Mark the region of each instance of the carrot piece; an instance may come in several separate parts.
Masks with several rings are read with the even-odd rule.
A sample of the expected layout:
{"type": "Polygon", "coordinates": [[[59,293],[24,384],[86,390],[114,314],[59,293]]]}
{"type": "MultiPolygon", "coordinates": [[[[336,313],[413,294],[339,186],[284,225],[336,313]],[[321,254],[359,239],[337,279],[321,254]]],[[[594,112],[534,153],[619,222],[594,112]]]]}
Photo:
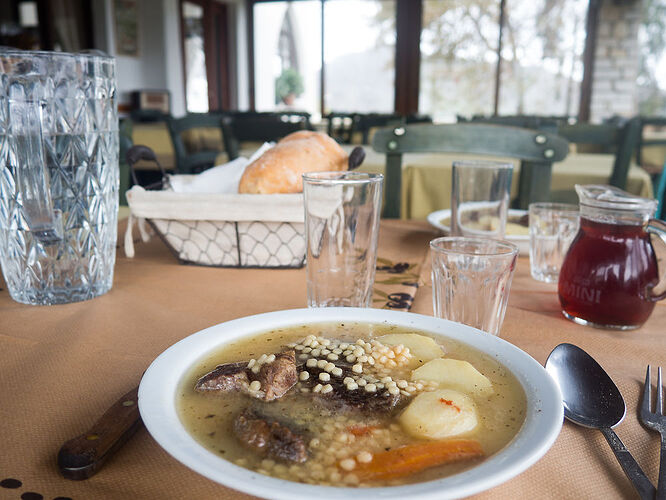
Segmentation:
{"type": "Polygon", "coordinates": [[[372,425],[355,425],[347,427],[347,431],[353,435],[357,437],[365,436],[370,434],[374,430],[378,428],[378,426],[372,425]]]}
{"type": "Polygon", "coordinates": [[[391,479],[407,476],[430,467],[482,457],[484,453],[479,442],[474,440],[459,439],[455,440],[437,441],[408,445],[375,454],[369,463],[359,463],[353,472],[361,481],[371,481],[391,479]]]}

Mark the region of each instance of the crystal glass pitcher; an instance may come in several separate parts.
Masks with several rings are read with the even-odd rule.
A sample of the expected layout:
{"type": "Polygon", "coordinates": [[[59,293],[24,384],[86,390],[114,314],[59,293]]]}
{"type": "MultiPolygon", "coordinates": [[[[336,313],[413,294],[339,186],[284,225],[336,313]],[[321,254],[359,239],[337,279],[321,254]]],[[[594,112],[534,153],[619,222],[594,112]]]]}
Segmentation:
{"type": "Polygon", "coordinates": [[[90,53],[77,54],[0,50],[0,264],[11,298],[26,304],[59,304],[89,299],[107,292],[112,286],[117,226],[119,177],[118,164],[118,125],[116,103],[115,60],[109,57],[90,53]]]}
{"type": "Polygon", "coordinates": [[[651,242],[650,233],[666,236],[666,223],[652,218],[658,203],[654,200],[638,197],[614,187],[603,185],[575,185],[580,202],[580,223],[579,230],[569,248],[559,274],[558,291],[563,314],[579,324],[623,330],[637,328],[647,320],[655,306],[655,302],[664,298],[666,293],[655,294],[654,289],[659,281],[657,261],[651,242]]]}

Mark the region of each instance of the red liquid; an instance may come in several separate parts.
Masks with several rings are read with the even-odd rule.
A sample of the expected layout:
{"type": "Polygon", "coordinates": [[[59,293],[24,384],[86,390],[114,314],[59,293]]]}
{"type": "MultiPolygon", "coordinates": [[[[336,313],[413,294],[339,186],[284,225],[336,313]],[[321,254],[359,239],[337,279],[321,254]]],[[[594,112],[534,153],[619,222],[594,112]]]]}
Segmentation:
{"type": "Polygon", "coordinates": [[[558,285],[559,299],[564,312],[571,316],[602,326],[619,327],[636,327],[646,322],[656,303],[649,300],[648,289],[658,283],[657,263],[648,235],[641,226],[608,224],[589,220],[581,217],[579,231],[571,245],[560,271],[558,285]]]}

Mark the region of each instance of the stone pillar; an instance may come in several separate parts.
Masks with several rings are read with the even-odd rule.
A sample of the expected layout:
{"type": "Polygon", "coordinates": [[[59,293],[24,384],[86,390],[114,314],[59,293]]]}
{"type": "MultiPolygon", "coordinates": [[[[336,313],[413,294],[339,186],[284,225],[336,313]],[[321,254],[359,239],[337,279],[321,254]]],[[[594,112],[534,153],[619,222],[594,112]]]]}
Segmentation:
{"type": "Polygon", "coordinates": [[[639,69],[639,59],[638,34],[641,17],[642,2],[638,0],[604,0],[600,10],[591,100],[591,122],[598,122],[615,115],[630,117],[637,113],[637,80],[639,69]]]}

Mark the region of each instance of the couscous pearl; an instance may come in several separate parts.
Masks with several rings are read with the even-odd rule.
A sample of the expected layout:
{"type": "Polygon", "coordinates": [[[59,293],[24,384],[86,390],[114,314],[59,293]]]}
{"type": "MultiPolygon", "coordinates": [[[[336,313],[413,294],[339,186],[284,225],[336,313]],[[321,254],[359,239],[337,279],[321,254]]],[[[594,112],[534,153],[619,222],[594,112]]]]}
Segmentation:
{"type": "Polygon", "coordinates": [[[356,466],[356,462],[353,458],[349,458],[347,459],[341,460],[339,464],[341,468],[347,471],[349,471],[353,470],[356,466]]]}
{"type": "Polygon", "coordinates": [[[365,379],[361,378],[359,378],[357,382],[359,386],[364,386],[368,383],[367,382],[365,379]]]}
{"type": "Polygon", "coordinates": [[[261,384],[260,382],[255,380],[256,381],[251,382],[249,387],[251,391],[253,391],[255,392],[260,390],[261,388],[261,384]]]}
{"type": "Polygon", "coordinates": [[[317,367],[321,369],[325,369],[323,368],[327,365],[327,361],[325,360],[320,360],[318,361],[317,362],[317,367]]]}
{"type": "Polygon", "coordinates": [[[323,384],[318,384],[311,390],[316,393],[317,393],[321,391],[323,386],[321,385],[323,384]]]}
{"type": "Polygon", "coordinates": [[[332,385],[328,384],[327,384],[323,386],[321,390],[322,394],[325,394],[333,391],[333,389],[332,385]]]}
{"type": "Polygon", "coordinates": [[[358,389],[358,385],[356,382],[352,382],[346,385],[346,386],[348,390],[352,391],[358,389]]]}
{"type": "Polygon", "coordinates": [[[268,356],[266,360],[267,363],[271,363],[275,361],[276,357],[275,354],[272,354],[268,356]]]}
{"type": "Polygon", "coordinates": [[[348,355],[347,354],[346,358],[345,358],[348,363],[353,363],[355,362],[357,358],[352,354],[348,355]]]}
{"type": "Polygon", "coordinates": [[[377,388],[378,387],[374,384],[370,383],[371,384],[367,384],[365,387],[366,392],[376,392],[377,388]]]}
{"type": "Polygon", "coordinates": [[[327,372],[329,372],[335,368],[335,365],[333,363],[327,362],[324,368],[327,372]]]}
{"type": "Polygon", "coordinates": [[[373,455],[370,453],[366,451],[362,451],[356,456],[356,460],[361,463],[368,463],[372,461],[373,455]]]}
{"type": "Polygon", "coordinates": [[[341,368],[337,367],[336,367],[330,372],[335,376],[341,376],[343,372],[341,368]]]}
{"type": "Polygon", "coordinates": [[[330,353],[332,354],[328,354],[327,359],[332,360],[330,361],[335,361],[339,359],[339,358],[337,354],[330,353]]]}
{"type": "Polygon", "coordinates": [[[324,372],[320,372],[322,373],[319,373],[319,379],[324,382],[326,382],[330,381],[330,377],[329,373],[324,372]]]}
{"type": "Polygon", "coordinates": [[[307,360],[306,365],[307,367],[312,368],[317,366],[317,360],[313,358],[311,358],[307,360]]]}
{"type": "Polygon", "coordinates": [[[346,384],[348,384],[355,381],[354,380],[352,377],[346,377],[343,379],[343,383],[346,384]]]}
{"type": "Polygon", "coordinates": [[[248,363],[247,368],[251,369],[254,365],[255,365],[256,361],[255,359],[251,359],[248,363]]]}
{"type": "Polygon", "coordinates": [[[362,365],[359,363],[356,364],[352,366],[352,371],[356,373],[362,373],[363,371],[362,365]]]}
{"type": "Polygon", "coordinates": [[[306,371],[302,371],[299,376],[300,380],[304,381],[309,379],[310,373],[306,371]]]}

